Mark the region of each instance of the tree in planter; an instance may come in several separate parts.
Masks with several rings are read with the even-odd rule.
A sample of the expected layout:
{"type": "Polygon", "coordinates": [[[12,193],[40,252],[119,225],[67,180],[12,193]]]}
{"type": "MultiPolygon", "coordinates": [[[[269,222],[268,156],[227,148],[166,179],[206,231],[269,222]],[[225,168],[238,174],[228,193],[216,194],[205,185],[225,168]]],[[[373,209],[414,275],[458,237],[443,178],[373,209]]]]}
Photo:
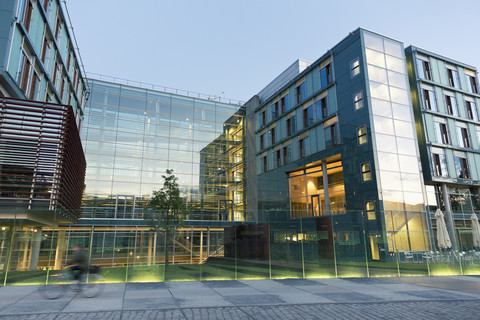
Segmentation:
{"type": "Polygon", "coordinates": [[[167,270],[169,263],[168,245],[173,234],[174,237],[175,229],[183,225],[183,215],[185,211],[185,201],[180,196],[179,186],[177,182],[178,178],[173,173],[173,169],[166,169],[166,175],[161,175],[164,181],[163,186],[160,190],[154,190],[152,197],[147,205],[147,209],[144,214],[144,218],[151,230],[157,233],[163,232],[165,235],[165,246],[164,250],[165,258],[165,271],[167,270]]]}

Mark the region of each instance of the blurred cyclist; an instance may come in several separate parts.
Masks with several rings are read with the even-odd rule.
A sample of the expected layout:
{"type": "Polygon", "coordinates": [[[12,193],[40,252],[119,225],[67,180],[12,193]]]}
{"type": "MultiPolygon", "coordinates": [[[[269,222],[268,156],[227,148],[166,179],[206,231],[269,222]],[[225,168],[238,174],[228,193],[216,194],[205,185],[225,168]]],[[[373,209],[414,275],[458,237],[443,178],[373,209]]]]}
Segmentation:
{"type": "Polygon", "coordinates": [[[87,273],[88,269],[88,257],[84,250],[83,249],[81,244],[76,244],[73,248],[73,254],[72,259],[67,262],[68,265],[70,265],[70,270],[72,275],[75,280],[80,280],[83,274],[87,273]]]}

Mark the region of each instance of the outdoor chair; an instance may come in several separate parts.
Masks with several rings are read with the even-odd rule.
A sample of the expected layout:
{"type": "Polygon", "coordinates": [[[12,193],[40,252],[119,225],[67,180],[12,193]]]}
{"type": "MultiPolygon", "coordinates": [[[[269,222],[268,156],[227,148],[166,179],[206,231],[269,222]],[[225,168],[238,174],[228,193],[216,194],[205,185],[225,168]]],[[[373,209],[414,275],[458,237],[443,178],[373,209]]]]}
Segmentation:
{"type": "Polygon", "coordinates": [[[405,260],[408,261],[412,261],[413,263],[414,259],[414,255],[411,252],[407,251],[404,252],[405,260]]]}

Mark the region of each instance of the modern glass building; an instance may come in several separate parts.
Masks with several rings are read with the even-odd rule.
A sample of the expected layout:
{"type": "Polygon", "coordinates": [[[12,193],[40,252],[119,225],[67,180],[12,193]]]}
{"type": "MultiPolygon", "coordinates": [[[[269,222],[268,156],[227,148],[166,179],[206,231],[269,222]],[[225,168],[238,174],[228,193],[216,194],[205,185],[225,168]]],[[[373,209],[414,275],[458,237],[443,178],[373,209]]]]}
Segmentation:
{"type": "MultiPolygon", "coordinates": [[[[445,212],[453,247],[458,249],[473,248],[471,221],[472,213],[480,211],[479,193],[480,181],[480,124],[478,114],[478,107],[480,100],[476,68],[410,45],[406,50],[412,94],[424,179],[428,196],[428,203],[432,220],[436,209],[439,208],[445,212]]],[[[435,225],[433,231],[437,232],[435,225]]]]}
{"type": "Polygon", "coordinates": [[[425,197],[410,94],[403,43],[359,28],[320,58],[287,82],[277,88],[276,93],[260,100],[259,105],[247,107],[247,114],[254,111],[256,120],[256,152],[259,195],[258,208],[267,215],[272,212],[283,211],[290,220],[304,217],[329,217],[336,215],[346,217],[360,213],[367,221],[362,227],[366,233],[369,259],[389,259],[394,252],[430,250],[431,242],[424,201],[425,197]]]}

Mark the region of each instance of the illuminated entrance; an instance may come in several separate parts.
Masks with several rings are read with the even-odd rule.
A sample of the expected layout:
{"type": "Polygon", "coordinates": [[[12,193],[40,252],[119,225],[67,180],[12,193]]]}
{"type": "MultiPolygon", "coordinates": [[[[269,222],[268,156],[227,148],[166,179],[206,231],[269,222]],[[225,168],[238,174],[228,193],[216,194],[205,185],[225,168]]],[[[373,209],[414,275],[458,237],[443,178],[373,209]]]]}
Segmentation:
{"type": "Polygon", "coordinates": [[[345,193],[342,162],[340,154],[326,159],[312,163],[301,169],[298,169],[289,173],[290,218],[312,217],[343,213],[346,213],[345,204],[345,193]]]}

